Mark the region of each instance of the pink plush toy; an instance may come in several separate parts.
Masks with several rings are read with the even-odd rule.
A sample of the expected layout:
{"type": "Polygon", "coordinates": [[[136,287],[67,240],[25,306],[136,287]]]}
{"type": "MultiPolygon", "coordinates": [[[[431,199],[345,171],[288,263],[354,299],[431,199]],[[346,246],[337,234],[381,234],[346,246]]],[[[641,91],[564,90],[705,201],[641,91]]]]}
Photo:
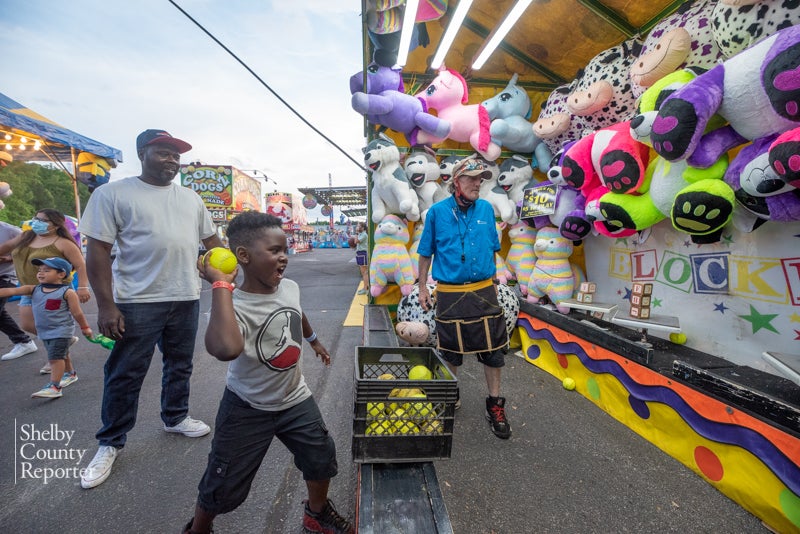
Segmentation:
{"type": "Polygon", "coordinates": [[[490,129],[491,122],[487,110],[479,104],[467,105],[468,99],[468,88],[465,79],[457,72],[442,66],[437,76],[425,90],[416,96],[426,105],[427,109],[435,110],[439,119],[449,122],[451,126],[449,134],[445,137],[436,137],[427,132],[420,131],[416,141],[421,144],[439,143],[447,139],[459,142],[469,142],[475,150],[488,160],[494,161],[500,156],[501,148],[491,140],[490,129]]]}
{"type": "Polygon", "coordinates": [[[375,229],[375,245],[370,264],[370,292],[372,296],[376,297],[383,293],[389,281],[394,281],[400,288],[402,295],[409,295],[414,287],[415,279],[410,257],[406,247],[409,239],[407,224],[398,216],[390,214],[384,217],[375,229]]]}

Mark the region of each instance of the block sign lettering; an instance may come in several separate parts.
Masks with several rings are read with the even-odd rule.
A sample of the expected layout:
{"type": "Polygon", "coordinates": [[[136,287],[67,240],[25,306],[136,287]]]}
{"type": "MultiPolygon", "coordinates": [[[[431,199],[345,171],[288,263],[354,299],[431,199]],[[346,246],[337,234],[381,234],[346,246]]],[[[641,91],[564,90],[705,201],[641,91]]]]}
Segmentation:
{"type": "Polygon", "coordinates": [[[549,215],[554,213],[559,189],[557,185],[553,184],[532,187],[524,190],[524,195],[521,210],[520,218],[524,219],[539,216],[549,215]]]}

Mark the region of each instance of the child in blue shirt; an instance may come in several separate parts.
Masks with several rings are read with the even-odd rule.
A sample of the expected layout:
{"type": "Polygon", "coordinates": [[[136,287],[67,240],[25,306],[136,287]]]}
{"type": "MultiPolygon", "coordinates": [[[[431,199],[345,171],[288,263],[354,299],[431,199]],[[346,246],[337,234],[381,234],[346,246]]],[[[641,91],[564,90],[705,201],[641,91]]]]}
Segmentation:
{"type": "Polygon", "coordinates": [[[38,267],[37,278],[40,284],[0,289],[0,297],[8,297],[16,295],[31,296],[34,320],[38,335],[47,351],[51,369],[51,379],[44,387],[30,395],[34,398],[57,398],[62,396],[62,388],[74,383],[78,378],[69,355],[69,347],[73,343],[74,325],[73,317],[78,323],[84,336],[92,337],[92,332],[81,309],[78,295],[65,281],[72,270],[72,265],[66,260],[57,256],[44,259],[34,259],[30,262],[38,267]]]}

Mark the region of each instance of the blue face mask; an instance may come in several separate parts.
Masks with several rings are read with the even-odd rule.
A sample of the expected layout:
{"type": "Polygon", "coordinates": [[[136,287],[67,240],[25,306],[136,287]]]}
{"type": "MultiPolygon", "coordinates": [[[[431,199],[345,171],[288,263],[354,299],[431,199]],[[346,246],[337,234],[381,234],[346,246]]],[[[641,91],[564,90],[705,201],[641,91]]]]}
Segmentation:
{"type": "Polygon", "coordinates": [[[32,220],[30,223],[31,230],[38,235],[42,235],[48,233],[49,223],[36,220],[32,220]]]}

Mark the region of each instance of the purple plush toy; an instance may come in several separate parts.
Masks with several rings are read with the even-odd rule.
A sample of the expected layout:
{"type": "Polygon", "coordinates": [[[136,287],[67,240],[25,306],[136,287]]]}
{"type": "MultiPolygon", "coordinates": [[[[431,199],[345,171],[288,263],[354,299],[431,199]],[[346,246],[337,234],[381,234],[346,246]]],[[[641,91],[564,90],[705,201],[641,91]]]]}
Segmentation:
{"type": "Polygon", "coordinates": [[[800,220],[800,190],[787,186],[769,164],[771,150],[777,149],[773,145],[778,135],[772,135],[754,141],[740,150],[727,169],[724,179],[734,190],[739,206],[745,208],[760,220],[748,228],[739,228],[744,231],[757,229],[763,221],[788,222],[800,220]],[[759,191],[759,184],[782,183],[786,186],[781,189],[773,188],[774,192],[764,193],[759,191]]]}
{"type": "Polygon", "coordinates": [[[660,156],[670,161],[687,159],[691,166],[705,168],[716,162],[723,153],[741,144],[795,128],[800,124],[800,78],[797,73],[800,66],[800,26],[790,26],[766,38],[696,78],[664,100],[653,124],[651,138],[654,149],[660,156]],[[706,127],[716,113],[728,121],[728,126],[706,132],[706,127]]]}
{"type": "Polygon", "coordinates": [[[350,77],[351,103],[353,109],[365,116],[371,124],[383,126],[404,134],[411,146],[417,145],[417,134],[421,130],[435,137],[445,137],[450,133],[451,127],[450,123],[427,112],[426,106],[422,100],[414,96],[405,94],[401,71],[399,67],[385,67],[372,62],[367,69],[367,87],[364,93],[364,76],[362,71],[350,77]]]}

